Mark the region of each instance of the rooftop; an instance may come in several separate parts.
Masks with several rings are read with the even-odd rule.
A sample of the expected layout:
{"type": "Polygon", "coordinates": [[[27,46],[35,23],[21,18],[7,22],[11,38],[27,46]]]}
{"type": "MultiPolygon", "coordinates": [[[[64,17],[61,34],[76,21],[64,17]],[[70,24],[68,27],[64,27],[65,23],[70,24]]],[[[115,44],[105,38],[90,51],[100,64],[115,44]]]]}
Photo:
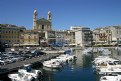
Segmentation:
{"type": "Polygon", "coordinates": [[[37,22],[39,24],[46,24],[44,23],[48,24],[46,23],[50,24],[52,23],[48,20],[44,18],[40,18],[42,19],[38,19],[37,22]]]}

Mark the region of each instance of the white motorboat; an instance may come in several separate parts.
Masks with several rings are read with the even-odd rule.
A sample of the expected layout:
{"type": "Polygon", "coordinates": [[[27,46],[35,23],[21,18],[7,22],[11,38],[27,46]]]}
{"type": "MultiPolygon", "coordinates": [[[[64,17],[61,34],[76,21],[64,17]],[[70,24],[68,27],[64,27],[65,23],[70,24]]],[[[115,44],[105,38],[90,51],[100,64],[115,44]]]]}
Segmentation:
{"type": "Polygon", "coordinates": [[[67,55],[61,55],[58,57],[57,58],[61,59],[65,59],[66,61],[70,61],[75,59],[77,57],[75,55],[71,55],[65,54],[67,55]]]}
{"type": "Polygon", "coordinates": [[[98,56],[98,57],[94,59],[93,64],[93,68],[97,68],[95,69],[107,67],[107,62],[112,58],[110,58],[107,56],[98,56]]]}
{"type": "Polygon", "coordinates": [[[118,72],[121,73],[121,65],[119,60],[114,59],[107,56],[99,56],[98,58],[94,58],[96,59],[92,62],[95,63],[93,65],[94,71],[95,71],[99,74],[104,74],[110,72],[115,73],[113,72],[118,73],[118,72]]]}
{"type": "Polygon", "coordinates": [[[9,74],[8,77],[13,81],[36,81],[42,78],[42,72],[39,70],[32,70],[31,65],[29,64],[26,65],[25,64],[23,69],[19,69],[18,72],[18,73],[13,74],[9,74]]]}
{"type": "Polygon", "coordinates": [[[102,76],[100,79],[100,81],[121,81],[121,75],[115,75],[111,76],[102,76]]]}
{"type": "Polygon", "coordinates": [[[104,67],[99,69],[99,74],[112,73],[121,73],[121,65],[120,63],[119,65],[117,60],[112,60],[112,63],[111,61],[107,62],[106,66],[107,65],[104,69],[104,67]]]}
{"type": "Polygon", "coordinates": [[[119,60],[114,59],[107,56],[100,56],[96,58],[95,59],[93,62],[93,64],[97,67],[95,68],[100,68],[107,67],[108,64],[111,68],[111,65],[113,67],[114,66],[121,67],[121,64],[119,60]]]}
{"type": "Polygon", "coordinates": [[[9,74],[8,76],[11,80],[12,81],[36,81],[37,78],[35,78],[31,76],[27,75],[23,75],[19,73],[15,73],[17,74],[9,74]]]}
{"type": "Polygon", "coordinates": [[[55,59],[51,59],[51,61],[57,61],[61,63],[62,65],[66,63],[67,61],[68,60],[57,58],[53,58],[55,59]]]}
{"type": "Polygon", "coordinates": [[[43,62],[43,66],[50,68],[61,68],[62,66],[60,62],[59,61],[49,60],[50,61],[45,61],[43,62]]]}
{"type": "Polygon", "coordinates": [[[43,67],[44,70],[52,72],[52,71],[55,72],[61,71],[61,67],[60,69],[53,68],[43,67]]]}
{"type": "Polygon", "coordinates": [[[121,73],[121,68],[101,68],[100,67],[99,74],[103,74],[112,73],[121,73]]]}

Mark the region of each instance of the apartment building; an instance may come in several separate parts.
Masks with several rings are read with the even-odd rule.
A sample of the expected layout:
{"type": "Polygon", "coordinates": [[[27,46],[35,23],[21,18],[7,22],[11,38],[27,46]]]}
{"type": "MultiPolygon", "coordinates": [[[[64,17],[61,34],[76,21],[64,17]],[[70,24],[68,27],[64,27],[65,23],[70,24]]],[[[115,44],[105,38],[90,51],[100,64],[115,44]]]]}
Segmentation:
{"type": "Polygon", "coordinates": [[[26,30],[26,28],[25,27],[15,26],[17,25],[5,24],[0,24],[0,42],[6,43],[6,45],[13,46],[17,44],[19,44],[20,40],[19,42],[20,38],[19,35],[20,37],[20,32],[24,30],[26,30]]]}
{"type": "Polygon", "coordinates": [[[107,45],[111,45],[120,44],[121,42],[121,26],[108,26],[106,27],[100,27],[93,30],[93,40],[94,44],[98,44],[96,45],[100,44],[107,45]]]}
{"type": "Polygon", "coordinates": [[[24,30],[24,31],[20,33],[20,46],[38,46],[39,44],[39,33],[37,31],[31,30],[24,30]]]}
{"type": "Polygon", "coordinates": [[[86,46],[92,46],[92,30],[91,32],[90,28],[78,26],[73,26],[72,25],[71,30],[75,32],[75,44],[78,45],[83,46],[81,47],[86,46]]]}

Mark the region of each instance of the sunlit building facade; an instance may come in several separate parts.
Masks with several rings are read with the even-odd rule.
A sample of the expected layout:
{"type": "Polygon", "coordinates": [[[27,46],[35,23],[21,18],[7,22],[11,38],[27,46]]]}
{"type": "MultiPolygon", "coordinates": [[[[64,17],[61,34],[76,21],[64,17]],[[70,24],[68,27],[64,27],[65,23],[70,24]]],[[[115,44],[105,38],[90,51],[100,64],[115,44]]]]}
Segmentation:
{"type": "Polygon", "coordinates": [[[92,37],[92,30],[91,32],[90,28],[78,26],[73,26],[72,25],[71,30],[75,32],[75,44],[78,45],[83,46],[81,47],[86,46],[92,46],[92,40],[93,42],[92,37]]]}
{"type": "Polygon", "coordinates": [[[20,33],[20,46],[39,46],[39,33],[37,31],[31,30],[26,30],[20,33]]]}
{"type": "Polygon", "coordinates": [[[0,24],[0,42],[3,42],[7,44],[5,45],[13,46],[17,44],[19,44],[20,40],[19,42],[20,38],[20,32],[26,29],[24,28],[26,27],[20,27],[15,25],[7,24],[0,24]]]}
{"type": "Polygon", "coordinates": [[[107,45],[114,45],[119,44],[120,46],[121,42],[121,26],[106,26],[108,27],[103,27],[97,28],[93,30],[93,41],[95,45],[100,45],[98,44],[107,45]]]}

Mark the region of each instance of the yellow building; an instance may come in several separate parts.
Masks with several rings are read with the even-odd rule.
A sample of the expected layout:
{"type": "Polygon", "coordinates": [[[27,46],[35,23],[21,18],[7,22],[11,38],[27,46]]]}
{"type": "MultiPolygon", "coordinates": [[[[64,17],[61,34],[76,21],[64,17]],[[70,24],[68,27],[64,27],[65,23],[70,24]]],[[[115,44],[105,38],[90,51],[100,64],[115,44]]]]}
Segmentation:
{"type": "Polygon", "coordinates": [[[0,24],[0,42],[6,43],[7,45],[14,46],[15,44],[19,44],[19,36],[21,31],[25,30],[25,27],[19,27],[15,25],[5,24],[0,24]]]}
{"type": "Polygon", "coordinates": [[[39,35],[38,31],[32,30],[24,30],[24,31],[20,33],[20,46],[38,46],[39,44],[39,35]]]}

